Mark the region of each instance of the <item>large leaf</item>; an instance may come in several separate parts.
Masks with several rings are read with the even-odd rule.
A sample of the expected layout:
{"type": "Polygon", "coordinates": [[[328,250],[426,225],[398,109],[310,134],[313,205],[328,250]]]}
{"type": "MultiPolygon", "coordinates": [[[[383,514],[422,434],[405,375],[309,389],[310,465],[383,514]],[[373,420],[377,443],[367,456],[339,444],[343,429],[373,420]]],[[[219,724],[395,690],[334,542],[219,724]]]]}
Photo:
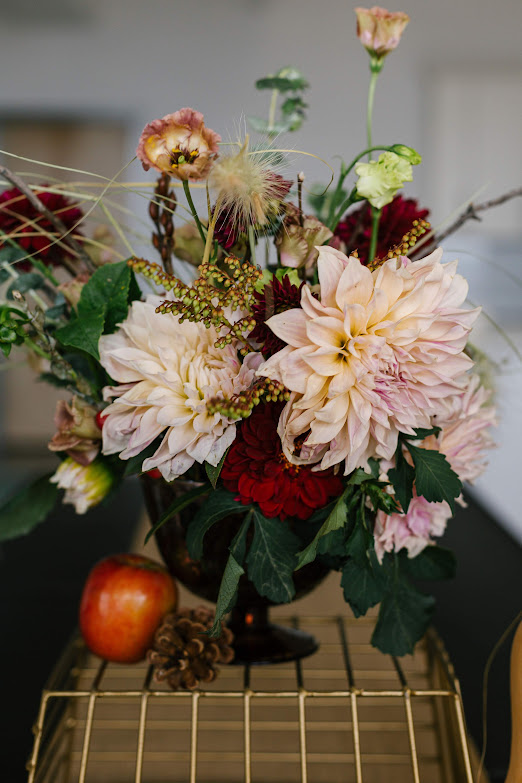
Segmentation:
{"type": "Polygon", "coordinates": [[[160,518],[148,532],[145,538],[145,543],[175,514],[188,506],[198,498],[210,491],[209,486],[200,486],[202,487],[197,487],[178,497],[177,497],[160,518]]]}
{"type": "Polygon", "coordinates": [[[417,447],[407,442],[406,445],[412,457],[415,468],[415,482],[417,493],[430,502],[437,502],[446,501],[454,513],[454,499],[460,495],[462,490],[462,484],[458,476],[452,469],[449,463],[441,452],[417,447]]]}
{"type": "Polygon", "coordinates": [[[79,316],[91,313],[98,313],[103,312],[105,316],[105,332],[109,333],[115,330],[117,324],[124,320],[127,314],[129,290],[131,279],[131,271],[126,261],[107,264],[97,269],[83,289],[78,307],[79,316]]]}
{"type": "Polygon", "coordinates": [[[404,513],[406,513],[413,496],[413,486],[415,478],[415,469],[405,460],[402,450],[402,443],[400,438],[395,456],[395,467],[389,470],[388,475],[391,483],[394,489],[395,495],[401,506],[404,513]]]}
{"type": "Polygon", "coordinates": [[[254,513],[255,530],[254,535],[246,561],[248,568],[249,579],[253,582],[259,595],[265,596],[277,604],[291,601],[295,594],[295,588],[292,577],[293,572],[296,565],[296,555],[300,540],[291,531],[287,524],[278,519],[267,519],[255,508],[254,513]]]}
{"type": "Polygon", "coordinates": [[[329,515],[310,544],[304,550],[299,553],[296,571],[311,562],[316,558],[318,545],[321,538],[330,533],[343,527],[346,523],[348,511],[347,502],[348,495],[353,491],[351,487],[347,487],[338,499],[329,515]]]}
{"type": "Polygon", "coordinates": [[[198,511],[188,527],[186,543],[190,557],[194,559],[201,559],[203,552],[203,543],[205,535],[212,526],[221,519],[231,514],[246,513],[250,507],[242,504],[234,499],[234,495],[222,489],[212,492],[207,502],[198,511]]]}
{"type": "Polygon", "coordinates": [[[401,553],[401,570],[413,578],[423,580],[431,580],[450,579],[455,577],[456,571],[456,558],[454,553],[449,549],[434,545],[429,545],[419,554],[413,558],[409,558],[406,553],[401,553]]]}
{"type": "Polygon", "coordinates": [[[0,541],[9,540],[29,533],[35,526],[44,521],[53,508],[59,496],[59,491],[57,485],[49,481],[52,473],[39,479],[10,499],[0,508],[0,541]]]}
{"type": "Polygon", "coordinates": [[[384,588],[384,578],[374,552],[364,563],[351,558],[347,561],[342,570],[341,585],[345,599],[350,605],[356,618],[363,615],[373,606],[382,600],[384,588]]]}
{"type": "Polygon", "coordinates": [[[390,579],[380,606],[378,620],[372,638],[372,644],[384,653],[399,656],[412,653],[416,643],[424,634],[430,621],[435,603],[432,597],[424,595],[415,588],[405,579],[400,577],[397,570],[390,579]]]}
{"type": "Polygon", "coordinates": [[[127,314],[130,295],[130,288],[132,273],[126,262],[107,264],[97,269],[83,288],[77,310],[77,317],[72,319],[70,323],[58,330],[55,335],[61,344],[86,352],[99,360],[98,341],[102,334],[114,331],[118,323],[124,320],[127,314]]]}
{"type": "Polygon", "coordinates": [[[55,336],[62,345],[84,351],[99,360],[98,342],[103,331],[104,323],[104,312],[92,312],[88,314],[80,315],[69,323],[55,332],[55,336]]]}
{"type": "Polygon", "coordinates": [[[230,553],[220,587],[216,606],[215,621],[208,635],[215,636],[219,635],[222,617],[233,608],[237,599],[237,594],[239,581],[244,572],[242,565],[244,560],[246,551],[247,535],[252,519],[252,509],[247,515],[232,542],[229,548],[230,553]]]}

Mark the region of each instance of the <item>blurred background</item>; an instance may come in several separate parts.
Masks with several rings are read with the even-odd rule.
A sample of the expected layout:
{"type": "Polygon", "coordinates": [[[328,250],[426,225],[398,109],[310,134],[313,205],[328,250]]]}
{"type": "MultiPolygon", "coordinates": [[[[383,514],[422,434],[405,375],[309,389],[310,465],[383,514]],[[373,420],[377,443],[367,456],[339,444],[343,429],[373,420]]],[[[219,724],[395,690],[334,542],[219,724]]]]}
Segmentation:
{"type": "MultiPolygon", "coordinates": [[[[0,0],[0,148],[15,155],[112,177],[132,160],[139,135],[146,122],[188,105],[203,112],[208,125],[227,139],[236,139],[248,115],[267,116],[269,93],[254,90],[255,80],[289,64],[298,67],[309,81],[307,120],[299,132],[280,137],[277,144],[290,149],[288,179],[303,169],[307,185],[329,181],[330,170],[316,159],[299,155],[299,149],[316,154],[338,171],[340,154],[347,161],[364,148],[368,57],[356,39],[353,7],[344,0],[169,0],[0,0]]],[[[399,7],[412,17],[398,49],[389,56],[378,82],[374,115],[374,143],[405,143],[420,151],[424,159],[406,193],[430,209],[434,228],[455,217],[469,201],[484,202],[522,184],[520,129],[522,118],[521,0],[404,0],[399,7]]],[[[519,497],[520,445],[522,438],[522,364],[517,352],[522,351],[522,198],[482,214],[483,222],[469,221],[463,230],[445,241],[446,259],[460,258],[460,270],[470,281],[470,302],[484,305],[474,341],[495,361],[499,425],[488,471],[469,492],[470,508],[455,521],[446,543],[456,546],[462,567],[456,585],[440,593],[438,623],[464,683],[471,729],[480,743],[481,675],[488,652],[520,607],[522,522],[519,497]]],[[[72,628],[80,585],[92,563],[104,554],[128,546],[139,515],[138,491],[132,486],[115,507],[94,510],[81,522],[63,511],[29,540],[6,545],[1,551],[2,617],[11,640],[28,625],[46,637],[38,643],[40,667],[34,670],[34,649],[28,650],[32,703],[19,710],[25,745],[29,746],[28,729],[46,671],[72,628]]],[[[0,454],[3,462],[0,491],[4,494],[45,464],[52,471],[57,461],[46,451],[57,394],[34,381],[31,370],[20,364],[6,372],[0,364],[0,454]]],[[[496,663],[499,673],[493,692],[495,705],[488,766],[493,780],[501,779],[507,765],[508,730],[507,654],[496,663]]],[[[4,155],[3,162],[17,172],[39,174],[45,182],[59,173],[4,155]]],[[[124,182],[153,182],[135,161],[120,176],[124,182]]],[[[146,222],[146,200],[130,193],[124,206],[146,222]]],[[[13,764],[10,780],[24,780],[13,764]]],[[[82,180],[82,175],[64,173],[64,177],[82,180]]],[[[14,732],[9,714],[5,725],[14,732]]]]}

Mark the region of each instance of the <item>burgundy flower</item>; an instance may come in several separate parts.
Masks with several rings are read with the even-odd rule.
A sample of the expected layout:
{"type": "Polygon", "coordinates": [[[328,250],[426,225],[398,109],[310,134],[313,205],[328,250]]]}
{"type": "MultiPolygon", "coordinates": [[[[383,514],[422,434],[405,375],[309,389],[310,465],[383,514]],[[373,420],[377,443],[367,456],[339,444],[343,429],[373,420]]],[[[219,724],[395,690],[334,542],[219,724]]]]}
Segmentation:
{"type": "MultiPolygon", "coordinates": [[[[63,256],[69,254],[62,244],[52,243],[55,238],[48,235],[56,234],[56,229],[48,219],[36,210],[22,192],[15,187],[0,193],[0,230],[11,237],[28,254],[35,254],[35,258],[47,263],[58,264],[63,256]]],[[[34,192],[48,210],[56,215],[68,230],[73,228],[83,217],[82,211],[64,196],[43,190],[34,192]]],[[[23,261],[18,264],[16,268],[26,270],[30,268],[30,261],[23,261]]],[[[0,242],[0,248],[4,246],[4,242],[0,242]]]]}
{"type": "MultiPolygon", "coordinates": [[[[406,199],[399,195],[394,198],[392,202],[383,207],[380,220],[378,242],[376,252],[376,257],[384,257],[389,249],[400,243],[404,235],[412,229],[413,221],[417,219],[426,219],[429,214],[429,210],[419,208],[417,200],[411,199],[406,199]]],[[[348,254],[357,248],[361,263],[366,264],[367,262],[372,230],[372,215],[370,205],[366,203],[348,214],[338,225],[334,233],[343,243],[348,254]]]]}
{"type": "Polygon", "coordinates": [[[288,462],[283,453],[277,430],[278,419],[282,408],[280,404],[259,405],[248,419],[244,420],[238,428],[238,433],[227,455],[221,474],[225,488],[236,495],[243,504],[257,503],[262,513],[269,518],[278,517],[283,520],[289,517],[305,520],[317,509],[324,507],[330,500],[340,495],[343,490],[341,478],[333,473],[333,469],[313,472],[311,467],[294,465],[288,462]]]}
{"type": "Polygon", "coordinates": [[[260,345],[260,350],[266,359],[281,350],[286,344],[272,332],[265,322],[272,316],[290,309],[300,307],[302,282],[299,287],[291,283],[289,276],[285,274],[281,281],[274,277],[265,287],[262,293],[254,291],[256,302],[251,310],[257,324],[248,337],[260,345]]]}

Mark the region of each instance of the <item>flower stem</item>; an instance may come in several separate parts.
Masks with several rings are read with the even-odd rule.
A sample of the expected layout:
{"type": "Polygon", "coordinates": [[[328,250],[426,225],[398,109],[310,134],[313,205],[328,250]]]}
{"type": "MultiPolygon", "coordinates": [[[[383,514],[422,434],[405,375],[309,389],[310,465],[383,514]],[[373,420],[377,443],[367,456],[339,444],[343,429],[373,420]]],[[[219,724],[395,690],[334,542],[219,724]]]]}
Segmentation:
{"type": "Polygon", "coordinates": [[[212,219],[210,220],[205,241],[204,256],[203,254],[202,264],[205,264],[209,261],[211,250],[213,246],[213,238],[215,226],[218,218],[222,202],[222,196],[220,195],[217,199],[212,219]]]}
{"type": "MultiPolygon", "coordinates": [[[[372,149],[372,128],[373,108],[376,84],[380,69],[375,68],[372,63],[371,68],[371,75],[368,92],[367,109],[367,147],[372,149]]],[[[371,150],[368,154],[368,160],[371,161],[371,150]]]]}
{"type": "Polygon", "coordinates": [[[196,223],[200,236],[204,243],[206,243],[206,237],[204,232],[191,195],[188,181],[183,179],[183,187],[186,198],[192,215],[196,223]]]}
{"type": "Polygon", "coordinates": [[[374,260],[377,244],[379,224],[381,215],[381,210],[371,206],[372,214],[372,231],[369,251],[368,260],[368,265],[374,260]]]}

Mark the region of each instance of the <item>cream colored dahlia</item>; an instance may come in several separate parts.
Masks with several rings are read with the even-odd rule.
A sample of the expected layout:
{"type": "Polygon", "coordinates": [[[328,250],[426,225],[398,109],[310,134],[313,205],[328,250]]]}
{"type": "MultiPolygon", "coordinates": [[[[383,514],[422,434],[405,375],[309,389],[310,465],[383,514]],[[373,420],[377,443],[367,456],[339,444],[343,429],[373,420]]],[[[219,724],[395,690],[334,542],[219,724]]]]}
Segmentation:
{"type": "Polygon", "coordinates": [[[320,247],[319,255],[320,300],[316,299],[308,285],[302,286],[301,307],[274,316],[266,322],[274,333],[289,345],[262,364],[259,374],[281,382],[293,393],[279,421],[279,432],[286,457],[296,464],[320,463],[320,470],[344,462],[346,475],[358,467],[366,467],[369,457],[391,459],[396,449],[399,432],[413,434],[414,428],[431,426],[431,417],[440,411],[442,398],[455,394],[467,385],[466,371],[474,364],[463,352],[470,329],[480,310],[461,309],[467,293],[467,282],[456,273],[456,262],[441,265],[441,249],[414,264],[408,258],[391,259],[372,273],[357,260],[328,247],[320,247]],[[296,455],[296,438],[302,446],[296,455]]]}
{"type": "Polygon", "coordinates": [[[133,302],[127,317],[116,333],[101,337],[99,345],[101,363],[111,377],[123,385],[105,389],[105,398],[115,401],[104,410],[103,449],[104,454],[119,453],[121,459],[128,459],[139,454],[157,438],[162,437],[161,443],[154,455],[143,462],[143,471],[158,468],[165,479],[171,481],[187,471],[196,462],[206,462],[216,466],[235,436],[235,422],[219,413],[209,414],[206,401],[221,395],[228,397],[249,388],[261,359],[260,354],[249,354],[241,365],[237,355],[237,346],[233,343],[218,350],[213,346],[219,335],[214,328],[186,321],[180,323],[177,316],[156,313],[155,309],[162,299],[156,296],[148,296],[145,302],[133,302]]]}

